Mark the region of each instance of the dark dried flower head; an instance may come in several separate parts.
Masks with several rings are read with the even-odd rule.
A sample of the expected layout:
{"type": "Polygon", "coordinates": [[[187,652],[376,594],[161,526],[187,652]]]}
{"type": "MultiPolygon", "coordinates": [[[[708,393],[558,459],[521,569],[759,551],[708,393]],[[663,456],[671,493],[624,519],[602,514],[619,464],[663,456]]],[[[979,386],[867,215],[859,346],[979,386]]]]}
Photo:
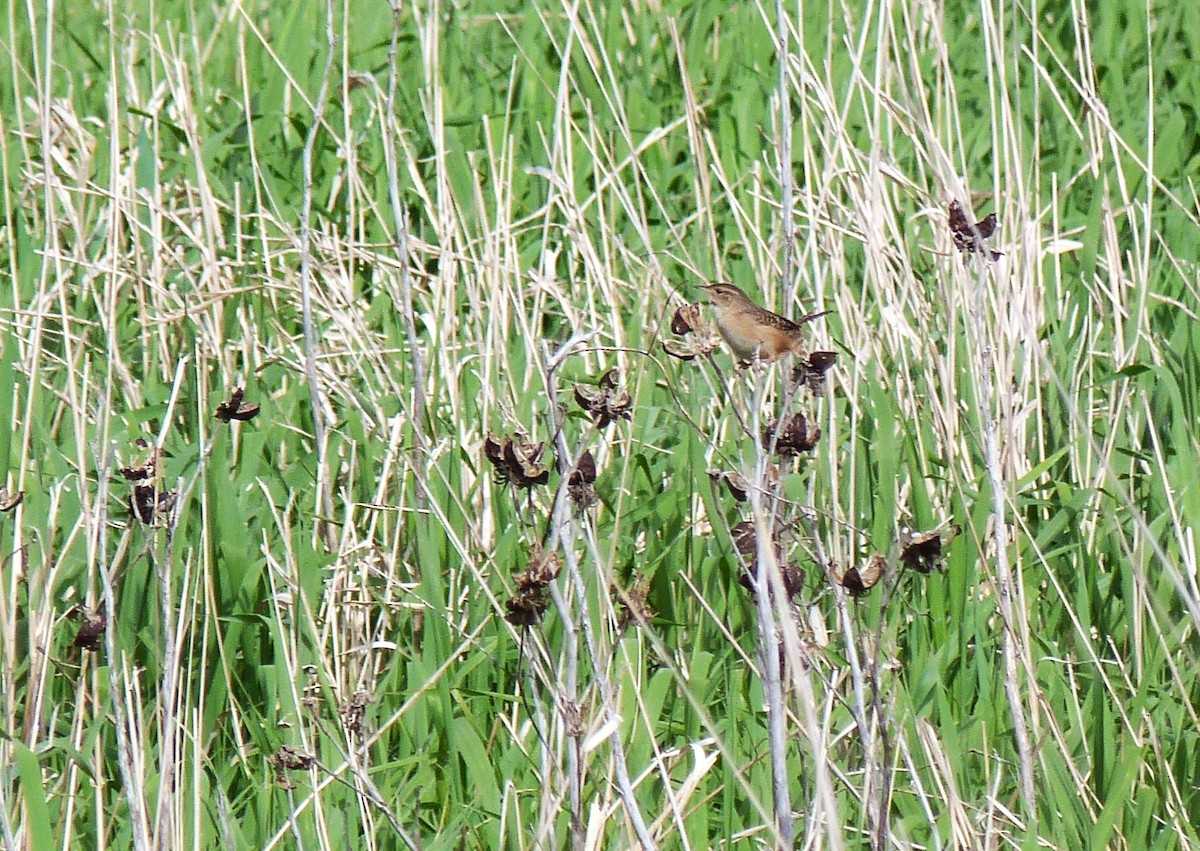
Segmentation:
{"type": "Polygon", "coordinates": [[[788,418],[780,429],[778,421],[767,427],[762,434],[762,446],[769,451],[774,441],[774,452],[782,457],[793,456],[810,451],[816,446],[821,434],[820,428],[814,424],[810,425],[803,414],[797,413],[788,418]]]}
{"type": "Polygon", "coordinates": [[[574,468],[568,476],[568,485],[589,485],[595,482],[597,475],[597,471],[594,457],[590,451],[585,450],[579,457],[574,468]]]}
{"type": "Polygon", "coordinates": [[[907,534],[902,537],[900,559],[907,566],[921,573],[926,574],[932,573],[939,565],[942,557],[943,541],[941,534],[937,530],[914,534],[907,534]]]}
{"type": "Polygon", "coordinates": [[[154,474],[154,464],[152,460],[142,465],[127,467],[121,467],[119,471],[123,477],[129,481],[142,481],[151,478],[154,474]]]}
{"type": "Polygon", "coordinates": [[[254,418],[259,412],[260,406],[255,403],[243,403],[244,389],[239,387],[233,390],[228,401],[220,403],[216,410],[215,415],[218,420],[227,423],[232,420],[247,421],[254,418]]]}
{"type": "Polygon", "coordinates": [[[549,479],[549,470],[539,463],[544,447],[544,443],[524,443],[507,436],[497,438],[489,433],[485,439],[483,448],[485,456],[495,468],[496,479],[502,483],[512,483],[519,487],[529,488],[535,485],[545,485],[549,479]]]}
{"type": "Polygon", "coordinates": [[[94,610],[84,606],[77,606],[68,613],[67,617],[72,620],[79,620],[80,624],[77,632],[73,640],[73,646],[88,651],[98,651],[100,647],[100,641],[107,627],[107,619],[105,610],[103,606],[94,610]]]}
{"type": "Polygon", "coordinates": [[[998,220],[995,212],[991,213],[972,225],[959,202],[955,200],[950,202],[948,210],[949,225],[955,245],[966,258],[973,254],[980,254],[993,260],[997,260],[1002,256],[1000,252],[988,249],[984,242],[997,230],[998,220]]]}
{"type": "Polygon", "coordinates": [[[544,443],[523,443],[511,441],[505,446],[504,457],[510,472],[510,478],[519,486],[528,487],[547,484],[549,477],[549,470],[539,463],[544,449],[544,443]]]}
{"type": "Polygon", "coordinates": [[[144,438],[140,438],[135,441],[135,447],[139,450],[150,450],[147,455],[141,463],[119,468],[119,472],[127,481],[143,481],[151,478],[156,474],[158,458],[157,446],[152,448],[144,438]]]}
{"type": "Polygon", "coordinates": [[[693,331],[700,324],[701,308],[699,304],[685,304],[678,309],[674,315],[671,324],[671,332],[678,336],[685,336],[693,331]]]}
{"type": "Polygon", "coordinates": [[[286,789],[292,788],[292,783],[287,774],[290,771],[301,771],[308,770],[316,764],[315,757],[300,752],[294,748],[284,745],[278,751],[268,757],[268,762],[274,770],[277,784],[286,789]]]}
{"type": "Polygon", "coordinates": [[[723,483],[736,502],[747,502],[748,485],[743,476],[735,471],[708,470],[708,474],[711,480],[717,484],[723,483]]]}
{"type": "Polygon", "coordinates": [[[269,758],[273,766],[280,770],[307,770],[316,764],[315,757],[300,752],[294,748],[285,745],[269,758]]]}
{"type": "Polygon", "coordinates": [[[610,370],[601,378],[598,388],[591,388],[584,385],[576,385],[574,389],[575,400],[582,408],[591,414],[598,428],[604,428],[616,420],[630,418],[632,406],[632,398],[626,391],[617,391],[617,371],[610,370]]]}
{"type": "Polygon", "coordinates": [[[806,368],[811,371],[815,372],[824,373],[833,366],[836,361],[837,353],[833,351],[814,351],[809,354],[805,362],[806,368]]]}
{"type": "Polygon", "coordinates": [[[0,488],[0,513],[5,513],[13,510],[23,501],[24,491],[15,491],[10,493],[7,489],[0,488]]]}
{"type": "Polygon", "coordinates": [[[568,495],[579,508],[584,509],[592,505],[596,500],[596,496],[593,486],[597,476],[597,471],[594,457],[590,451],[585,450],[579,457],[574,468],[568,476],[568,495]]]}
{"type": "Polygon", "coordinates": [[[671,331],[678,336],[691,336],[686,340],[678,340],[668,339],[661,342],[664,351],[669,355],[680,360],[689,361],[700,355],[706,355],[716,350],[720,342],[720,337],[714,328],[703,317],[701,304],[684,304],[677,310],[673,317],[671,324],[671,331]]]}
{"type": "Polygon", "coordinates": [[[283,789],[292,789],[292,780],[288,776],[288,772],[306,771],[317,764],[317,757],[301,754],[300,751],[286,744],[265,759],[275,771],[275,783],[283,789]]]}
{"type": "Polygon", "coordinates": [[[886,569],[886,559],[882,554],[874,553],[862,568],[850,567],[841,577],[839,582],[851,596],[858,598],[864,595],[877,584],[884,574],[886,569]]]}
{"type": "Polygon", "coordinates": [[[506,604],[507,614],[506,619],[509,623],[519,626],[533,626],[540,622],[543,614],[549,605],[549,599],[544,586],[535,586],[519,591],[506,604]]]}
{"type": "Polygon", "coordinates": [[[568,495],[579,511],[584,511],[597,503],[598,499],[593,485],[568,485],[568,495]]]}
{"type": "MultiPolygon", "coordinates": [[[[745,569],[738,578],[738,582],[754,594],[758,567],[758,544],[754,520],[744,520],[730,528],[730,534],[735,548],[745,559],[745,569]]],[[[779,537],[782,531],[782,525],[776,524],[772,533],[772,543],[777,561],[783,574],[784,585],[789,598],[794,597],[803,586],[804,573],[798,566],[784,562],[784,549],[779,537]]]]}
{"type": "Polygon", "coordinates": [[[663,340],[661,343],[663,349],[666,354],[683,361],[690,361],[695,359],[699,354],[694,346],[674,340],[663,340]]]}
{"type": "Polygon", "coordinates": [[[517,574],[513,578],[516,585],[522,591],[534,588],[544,588],[560,574],[562,567],[562,560],[555,551],[544,552],[539,544],[535,544],[532,548],[531,559],[526,569],[517,574]]]}
{"type": "Polygon", "coordinates": [[[785,592],[788,595],[789,599],[793,599],[800,594],[803,589],[805,578],[805,572],[798,566],[790,563],[783,565],[782,575],[785,592]]]}
{"type": "Polygon", "coordinates": [[[622,632],[632,624],[641,626],[650,622],[655,615],[653,608],[648,604],[649,584],[649,578],[643,574],[637,573],[631,586],[623,594],[615,586],[612,590],[618,617],[618,631],[622,632]]]}
{"type": "Polygon", "coordinates": [[[153,484],[135,484],[131,501],[131,509],[135,517],[144,524],[150,524],[154,521],[154,517],[157,509],[157,490],[153,484]]]}
{"type": "Polygon", "coordinates": [[[757,551],[757,544],[755,526],[753,520],[744,520],[732,527],[730,533],[735,548],[741,555],[754,555],[757,551]]]}
{"type": "Polygon", "coordinates": [[[177,497],[176,492],[169,492],[159,491],[154,484],[134,483],[130,504],[132,513],[143,524],[152,525],[157,517],[169,515],[176,503],[177,497]]]}
{"type": "Polygon", "coordinates": [[[339,714],[342,718],[345,729],[353,734],[361,731],[365,710],[369,703],[369,696],[366,691],[358,690],[339,707],[339,714]]]}
{"type": "Polygon", "coordinates": [[[177,493],[173,491],[159,492],[157,499],[157,512],[161,515],[167,515],[173,510],[177,502],[177,493]]]}
{"type": "Polygon", "coordinates": [[[485,439],[483,447],[485,456],[494,467],[501,468],[505,465],[503,447],[505,442],[511,441],[509,437],[504,437],[499,439],[489,432],[485,439]]]}
{"type": "MultiPolygon", "coordinates": [[[[780,565],[782,583],[787,599],[795,599],[803,589],[805,574],[803,570],[795,564],[788,563],[780,565]]],[[[754,596],[757,592],[757,569],[756,564],[749,566],[747,571],[741,574],[738,581],[748,591],[754,596]]]]}
{"type": "Polygon", "coordinates": [[[827,388],[827,378],[826,374],[836,361],[837,353],[832,351],[818,351],[810,353],[796,365],[793,375],[793,381],[806,383],[813,395],[824,395],[827,388]]]}

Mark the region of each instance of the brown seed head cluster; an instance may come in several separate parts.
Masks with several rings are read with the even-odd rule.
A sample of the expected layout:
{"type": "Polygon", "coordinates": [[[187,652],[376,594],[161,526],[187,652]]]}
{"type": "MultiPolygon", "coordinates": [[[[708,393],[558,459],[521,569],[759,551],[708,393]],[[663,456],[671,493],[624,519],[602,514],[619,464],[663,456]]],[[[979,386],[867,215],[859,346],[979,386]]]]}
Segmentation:
{"type": "MultiPolygon", "coordinates": [[[[496,482],[530,490],[517,504],[522,512],[539,512],[538,501],[533,498],[532,487],[549,484],[551,468],[556,468],[560,475],[554,501],[564,492],[579,512],[583,512],[599,501],[594,488],[598,473],[596,458],[590,449],[582,449],[572,464],[563,454],[559,456],[556,463],[541,463],[546,444],[529,442],[520,437],[488,433],[482,447],[483,453],[494,469],[496,482]]],[[[511,577],[516,587],[511,597],[504,602],[504,619],[515,626],[528,627],[539,624],[551,602],[550,587],[564,566],[560,554],[544,550],[539,538],[532,543],[527,564],[511,577]]],[[[619,390],[616,370],[609,370],[600,380],[597,388],[581,386],[575,388],[575,398],[595,419],[597,429],[588,429],[589,436],[596,437],[601,429],[620,419],[629,419],[632,409],[632,401],[628,394],[619,390]]],[[[531,530],[538,522],[537,517],[522,517],[522,524],[531,530]]],[[[554,410],[562,413],[557,405],[554,410]]]]}
{"type": "Polygon", "coordinates": [[[662,347],[667,354],[684,361],[690,361],[698,356],[710,354],[718,346],[720,338],[718,334],[704,319],[701,313],[701,304],[685,304],[676,310],[670,326],[673,333],[686,340],[669,339],[662,341],[662,347]]]}
{"type": "Polygon", "coordinates": [[[244,389],[239,387],[232,391],[229,400],[219,404],[214,414],[216,418],[222,422],[228,423],[232,420],[248,421],[254,418],[260,412],[260,406],[255,403],[243,403],[244,389]]]}
{"type": "Polygon", "coordinates": [[[649,578],[644,574],[639,572],[634,574],[632,584],[623,592],[614,585],[611,590],[617,617],[617,630],[622,633],[631,625],[644,625],[649,623],[656,614],[648,601],[650,586],[649,578]]]}
{"type": "Polygon", "coordinates": [[[18,491],[10,492],[4,488],[0,488],[0,513],[6,513],[13,510],[22,502],[24,495],[24,491],[18,491]]]}
{"type": "Polygon", "coordinates": [[[561,558],[554,552],[544,552],[540,544],[533,544],[530,561],[526,569],[513,577],[518,592],[506,602],[507,613],[506,620],[517,626],[531,626],[540,622],[543,614],[549,605],[548,585],[561,573],[562,565],[561,558]]]}
{"type": "Polygon", "coordinates": [[[984,242],[995,233],[998,225],[998,218],[994,211],[972,225],[958,200],[950,201],[948,209],[948,223],[954,243],[963,255],[965,262],[971,255],[979,255],[997,262],[1002,255],[1001,252],[989,249],[984,242]]]}
{"type": "Polygon", "coordinates": [[[586,509],[595,503],[597,499],[593,485],[597,477],[597,469],[595,459],[590,450],[585,450],[580,456],[575,466],[569,474],[567,484],[569,497],[580,509],[586,509]]]}
{"type": "Polygon", "coordinates": [[[761,435],[763,449],[772,450],[778,455],[784,457],[793,457],[814,449],[821,435],[821,430],[815,423],[811,425],[803,413],[795,413],[782,423],[776,422],[768,426],[761,435]]]}
{"type": "Polygon", "coordinates": [[[68,619],[80,621],[79,628],[73,640],[73,646],[82,650],[94,652],[100,650],[100,640],[107,628],[107,616],[103,604],[94,610],[85,606],[76,606],[67,615],[68,619]]]}
{"type": "Polygon", "coordinates": [[[348,732],[356,734],[361,732],[366,709],[370,702],[369,695],[366,691],[360,690],[352,694],[349,699],[340,705],[338,711],[342,719],[344,727],[348,732]]]}
{"type": "Polygon", "coordinates": [[[900,561],[907,566],[923,574],[929,574],[940,567],[943,559],[943,549],[958,535],[959,527],[955,524],[945,536],[937,530],[918,533],[906,532],[901,538],[900,561]]]}
{"type": "Polygon", "coordinates": [[[152,446],[145,438],[139,438],[135,443],[135,447],[148,453],[145,459],[140,463],[118,469],[122,476],[132,484],[132,493],[129,505],[132,513],[143,525],[154,525],[157,519],[169,519],[170,514],[175,505],[177,496],[175,492],[159,490],[157,483],[159,453],[158,446],[152,446]]]}
{"type": "Polygon", "coordinates": [[[848,568],[838,579],[839,584],[853,597],[858,598],[864,596],[883,576],[886,570],[886,559],[882,554],[874,553],[861,568],[853,567],[848,568]]]}
{"type": "Polygon", "coordinates": [[[727,490],[734,500],[740,503],[747,502],[749,486],[744,477],[736,471],[723,471],[714,469],[707,471],[710,479],[714,484],[724,484],[727,490]]]}
{"type": "Polygon", "coordinates": [[[618,390],[618,374],[616,369],[611,369],[601,377],[598,388],[592,388],[585,385],[575,385],[574,396],[577,403],[592,415],[597,427],[601,429],[618,420],[630,418],[632,407],[632,399],[629,393],[623,390],[618,390]]]}
{"type": "Polygon", "coordinates": [[[290,746],[285,745],[268,757],[268,762],[275,772],[276,782],[281,788],[288,789],[294,788],[288,775],[289,771],[307,771],[317,763],[315,757],[305,754],[290,746]]]}
{"type": "Polygon", "coordinates": [[[502,483],[510,483],[522,488],[530,488],[536,485],[545,485],[549,480],[549,470],[539,462],[545,448],[543,443],[527,443],[508,436],[496,437],[489,433],[485,439],[484,454],[494,467],[497,480],[502,483]]]}
{"type": "MultiPolygon", "coordinates": [[[[743,520],[729,530],[736,550],[747,559],[746,569],[739,575],[738,582],[753,595],[757,595],[758,546],[757,535],[753,520],[743,520]]],[[[789,599],[794,599],[803,589],[805,578],[804,571],[797,565],[785,562],[783,546],[779,539],[780,528],[775,528],[773,532],[771,544],[775,550],[776,560],[780,567],[784,592],[789,599]]]]}
{"type": "Polygon", "coordinates": [[[793,373],[793,381],[806,384],[813,395],[822,396],[827,393],[827,374],[836,361],[837,353],[832,351],[815,351],[810,353],[798,363],[793,373]]]}

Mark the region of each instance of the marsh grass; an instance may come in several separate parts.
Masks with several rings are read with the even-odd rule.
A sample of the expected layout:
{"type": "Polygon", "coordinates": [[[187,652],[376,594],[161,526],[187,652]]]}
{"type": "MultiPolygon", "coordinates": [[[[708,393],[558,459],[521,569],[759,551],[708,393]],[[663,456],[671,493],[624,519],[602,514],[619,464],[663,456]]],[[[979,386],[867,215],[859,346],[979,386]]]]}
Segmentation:
{"type": "Polygon", "coordinates": [[[562,6],[237,5],[170,14],[162,4],[10,6],[0,113],[4,185],[0,335],[0,482],[25,498],[1,519],[2,841],[11,848],[773,847],[1192,847],[1198,844],[1195,525],[1196,319],[1196,11],[1113,3],[1094,11],[904,2],[878,10],[691,3],[614,8],[586,2],[562,6]],[[710,279],[737,281],[777,311],[834,310],[813,328],[813,346],[840,352],[827,396],[787,393],[784,366],[735,371],[727,351],[681,363],[662,352],[672,313],[710,279]],[[544,442],[549,484],[525,489],[495,481],[482,447],[488,432],[544,442]],[[539,544],[563,559],[539,624],[513,626],[507,605],[539,544]],[[776,471],[758,436],[787,404],[821,426],[816,450],[776,471]],[[154,482],[177,500],[150,525],[132,518],[122,468],[139,461],[139,437],[162,452],[154,482]],[[999,216],[998,262],[959,256],[945,221],[949,201],[999,216]],[[572,389],[616,368],[632,414],[601,429],[571,401],[572,389]],[[902,566],[905,533],[946,531],[942,568],[926,576],[902,566]],[[597,459],[596,505],[581,511],[570,502],[565,474],[585,449],[597,459]],[[889,561],[879,585],[855,601],[834,580],[878,551],[889,561]],[[75,648],[77,605],[107,613],[97,651],[75,648]],[[237,386],[262,410],[251,422],[220,424],[213,413],[237,386]],[[708,470],[737,470],[751,485],[745,505],[712,484],[708,470]],[[759,532],[754,555],[739,553],[728,531],[748,519],[759,532]],[[794,601],[777,587],[789,561],[808,574],[794,601]],[[770,592],[751,597],[737,579],[752,563],[770,592]],[[785,524],[782,554],[767,543],[774,523],[785,524]]]}

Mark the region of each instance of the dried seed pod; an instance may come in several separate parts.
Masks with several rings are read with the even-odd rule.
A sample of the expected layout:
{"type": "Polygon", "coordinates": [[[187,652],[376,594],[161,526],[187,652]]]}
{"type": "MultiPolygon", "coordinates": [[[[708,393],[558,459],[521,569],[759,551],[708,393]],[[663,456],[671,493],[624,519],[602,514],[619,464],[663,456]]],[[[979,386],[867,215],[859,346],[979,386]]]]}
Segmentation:
{"type": "Polygon", "coordinates": [[[504,457],[508,467],[510,479],[522,487],[547,484],[549,478],[549,470],[539,462],[544,449],[544,443],[525,443],[509,441],[504,448],[504,457]]]}
{"type": "Polygon", "coordinates": [[[788,418],[781,429],[777,420],[762,432],[762,446],[769,451],[774,441],[774,452],[781,456],[797,456],[803,452],[811,451],[816,445],[821,435],[821,429],[814,424],[810,425],[803,414],[797,413],[788,418]]]}
{"type": "Polygon", "coordinates": [[[292,788],[292,782],[286,773],[290,771],[302,771],[311,769],[316,763],[315,757],[300,752],[294,748],[284,745],[268,758],[268,762],[274,770],[277,784],[283,788],[288,789],[292,788]]]}
{"type": "Polygon", "coordinates": [[[149,450],[146,458],[142,463],[119,468],[120,474],[128,481],[132,483],[132,493],[129,500],[129,504],[132,515],[145,525],[153,525],[157,517],[168,515],[176,503],[177,495],[173,492],[162,491],[154,480],[158,473],[159,449],[143,438],[139,438],[134,445],[141,450],[149,450]]]}
{"type": "Polygon", "coordinates": [[[524,443],[507,436],[497,438],[489,433],[485,439],[483,447],[485,456],[494,467],[497,481],[503,483],[512,483],[518,487],[529,488],[535,485],[545,485],[549,479],[549,470],[539,463],[544,447],[544,443],[524,443]]]}
{"type": "Polygon", "coordinates": [[[671,322],[671,332],[679,336],[684,336],[691,333],[698,325],[700,321],[700,304],[685,304],[676,311],[671,322]]]}
{"type": "Polygon", "coordinates": [[[804,381],[814,395],[824,395],[827,389],[827,373],[836,361],[837,353],[832,351],[816,351],[808,354],[796,367],[793,374],[793,380],[799,382],[804,381]]]}
{"type": "Polygon", "coordinates": [[[304,754],[289,746],[284,745],[270,759],[276,767],[283,770],[307,770],[315,764],[316,760],[313,756],[304,754]]]}
{"type": "Polygon", "coordinates": [[[555,551],[543,552],[541,546],[535,544],[532,548],[531,559],[526,569],[517,574],[513,578],[516,585],[522,591],[537,587],[542,589],[558,576],[562,568],[562,560],[555,551]]]}
{"type": "Polygon", "coordinates": [[[929,574],[939,567],[942,558],[943,540],[941,535],[937,530],[914,534],[906,534],[902,537],[900,559],[904,564],[923,574],[929,574]]]}
{"type": "Polygon", "coordinates": [[[7,489],[0,488],[0,513],[6,513],[16,508],[23,501],[24,491],[15,491],[10,493],[7,489]]]}
{"type": "Polygon", "coordinates": [[[357,733],[361,731],[365,710],[369,703],[369,696],[366,691],[358,690],[340,706],[338,711],[346,730],[352,733],[357,733]]]}
{"type": "Polygon", "coordinates": [[[661,345],[665,353],[673,357],[683,361],[690,361],[695,359],[699,355],[694,346],[673,340],[662,340],[661,345]]]}
{"type": "MultiPolygon", "coordinates": [[[[754,520],[744,520],[730,528],[730,534],[735,548],[746,560],[746,568],[738,578],[738,583],[754,594],[758,567],[758,544],[754,520]]],[[[802,589],[805,577],[804,571],[796,565],[784,562],[784,549],[778,538],[783,528],[777,525],[773,531],[772,544],[783,575],[784,587],[789,598],[794,598],[802,589]]]]}
{"type": "Polygon", "coordinates": [[[519,626],[533,626],[540,622],[543,614],[549,605],[549,599],[544,586],[535,586],[520,591],[506,603],[507,614],[505,619],[511,624],[519,626]]]}
{"type": "Polygon", "coordinates": [[[818,372],[823,373],[833,366],[836,361],[837,353],[832,351],[814,351],[809,354],[805,362],[807,369],[818,372]]]}
{"type": "Polygon", "coordinates": [[[134,516],[143,523],[147,525],[153,525],[157,518],[169,515],[177,501],[177,493],[167,491],[158,491],[154,485],[139,484],[134,486],[134,491],[131,501],[131,506],[134,516]]]}
{"type": "Polygon", "coordinates": [[[982,219],[972,224],[958,201],[954,200],[949,203],[948,214],[948,222],[955,245],[964,254],[964,259],[976,253],[996,261],[1002,256],[1000,252],[988,249],[984,242],[996,231],[998,224],[996,213],[990,213],[982,219]]]}
{"type": "Polygon", "coordinates": [[[579,457],[575,466],[568,476],[568,495],[581,508],[586,508],[590,506],[597,500],[593,486],[597,476],[597,471],[594,457],[591,452],[585,450],[579,457]]]}
{"type": "MultiPolygon", "coordinates": [[[[781,576],[785,593],[788,599],[794,599],[803,589],[805,578],[805,573],[799,566],[790,563],[780,564],[781,576]]],[[[756,594],[757,590],[756,561],[739,578],[738,582],[752,594],[756,594]]]]}
{"type": "Polygon", "coordinates": [[[118,468],[123,477],[129,481],[143,481],[150,478],[154,475],[154,463],[151,461],[142,465],[118,468]]]}
{"type": "Polygon", "coordinates": [[[574,468],[568,476],[568,485],[589,485],[595,482],[597,475],[597,470],[594,457],[590,451],[585,450],[579,457],[574,468]]]}
{"type": "Polygon", "coordinates": [[[731,528],[730,533],[735,548],[741,555],[754,555],[757,551],[757,546],[755,526],[753,520],[743,520],[731,528]]]}
{"type": "Polygon", "coordinates": [[[150,479],[155,475],[157,468],[158,452],[156,447],[152,448],[149,442],[143,438],[138,438],[133,445],[140,451],[150,450],[146,458],[141,463],[119,468],[119,472],[126,480],[135,482],[150,479]]]}
{"type": "Polygon", "coordinates": [[[743,476],[735,471],[708,470],[708,475],[715,484],[723,483],[730,494],[737,502],[747,502],[748,485],[743,476]]]}
{"type": "Polygon", "coordinates": [[[94,610],[84,606],[76,606],[68,613],[67,617],[72,620],[80,620],[80,625],[72,643],[79,649],[94,652],[100,650],[100,641],[107,627],[107,617],[103,605],[94,610]]]}
{"type": "Polygon", "coordinates": [[[678,336],[691,336],[685,341],[668,339],[661,342],[663,349],[667,354],[680,360],[689,361],[700,355],[705,355],[715,351],[719,345],[720,337],[713,327],[703,317],[701,304],[685,304],[677,310],[672,319],[671,331],[678,336]]]}
{"type": "Polygon", "coordinates": [[[219,404],[215,412],[215,417],[219,420],[228,424],[231,420],[246,421],[253,419],[260,412],[260,406],[255,403],[243,403],[244,389],[239,387],[234,389],[230,395],[230,399],[219,404]]]}
{"type": "Polygon", "coordinates": [[[632,624],[641,625],[649,623],[656,614],[648,602],[649,586],[649,579],[644,574],[636,573],[633,578],[633,582],[623,594],[614,586],[612,593],[618,617],[618,631],[622,632],[632,624]]]}
{"type": "Polygon", "coordinates": [[[497,476],[503,472],[502,468],[506,465],[503,449],[504,443],[509,442],[511,438],[505,437],[498,439],[489,432],[484,441],[483,448],[485,456],[492,465],[497,468],[497,476]]]}
{"type": "Polygon", "coordinates": [[[598,388],[593,389],[584,385],[575,385],[574,396],[578,405],[591,414],[598,428],[604,428],[617,420],[630,418],[632,406],[632,398],[626,391],[617,391],[617,371],[614,369],[607,372],[600,380],[598,388]]]}
{"type": "Polygon", "coordinates": [[[838,581],[852,597],[858,598],[864,595],[879,582],[886,570],[886,559],[882,554],[874,553],[862,568],[852,567],[848,568],[838,581]]]}

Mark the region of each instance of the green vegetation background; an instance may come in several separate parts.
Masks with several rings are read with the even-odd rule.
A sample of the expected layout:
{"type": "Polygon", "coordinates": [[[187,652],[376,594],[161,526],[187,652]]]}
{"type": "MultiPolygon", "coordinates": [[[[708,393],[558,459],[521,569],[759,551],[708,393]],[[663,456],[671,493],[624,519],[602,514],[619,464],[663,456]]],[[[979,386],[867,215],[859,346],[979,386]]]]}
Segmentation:
{"type": "Polygon", "coordinates": [[[784,8],[711,2],[532,4],[249,3],[65,2],[7,7],[0,106],[4,198],[0,246],[0,483],[24,500],[0,518],[0,833],[7,848],[478,848],[771,847],[786,809],[799,847],[1175,848],[1200,846],[1196,521],[1197,295],[1200,9],[1193,4],[810,3],[784,8]],[[781,503],[736,504],[706,473],[731,468],[762,484],[757,432],[783,406],[783,369],[736,372],[726,351],[685,363],[663,355],[670,315],[708,280],[732,280],[778,311],[833,310],[812,328],[813,345],[839,351],[829,393],[796,401],[824,432],[816,451],[780,470],[781,503]],[[805,588],[764,635],[727,529],[742,519],[786,521],[785,558],[807,571],[805,588]],[[488,431],[545,441],[551,484],[525,492],[495,481],[480,448],[488,431]],[[566,562],[540,624],[514,628],[505,608],[538,542],[566,562]],[[952,198],[1000,217],[997,263],[959,257],[945,223],[952,198]],[[123,468],[146,460],[140,437],[161,451],[155,482],[177,500],[148,526],[132,518],[123,468]],[[614,366],[633,401],[632,418],[598,430],[571,397],[614,366]],[[597,457],[596,506],[573,509],[556,465],[586,449],[597,457]],[[927,577],[902,568],[905,529],[947,532],[942,569],[927,577]],[[875,551],[888,558],[888,574],[868,596],[851,601],[833,580],[875,551]],[[782,745],[771,737],[762,642],[784,655],[782,745]],[[262,412],[251,422],[220,424],[215,409],[239,385],[262,412]],[[77,648],[78,605],[107,615],[95,651],[77,648]],[[640,576],[653,617],[621,628],[640,576]],[[316,762],[288,771],[285,747],[316,762]]]}

